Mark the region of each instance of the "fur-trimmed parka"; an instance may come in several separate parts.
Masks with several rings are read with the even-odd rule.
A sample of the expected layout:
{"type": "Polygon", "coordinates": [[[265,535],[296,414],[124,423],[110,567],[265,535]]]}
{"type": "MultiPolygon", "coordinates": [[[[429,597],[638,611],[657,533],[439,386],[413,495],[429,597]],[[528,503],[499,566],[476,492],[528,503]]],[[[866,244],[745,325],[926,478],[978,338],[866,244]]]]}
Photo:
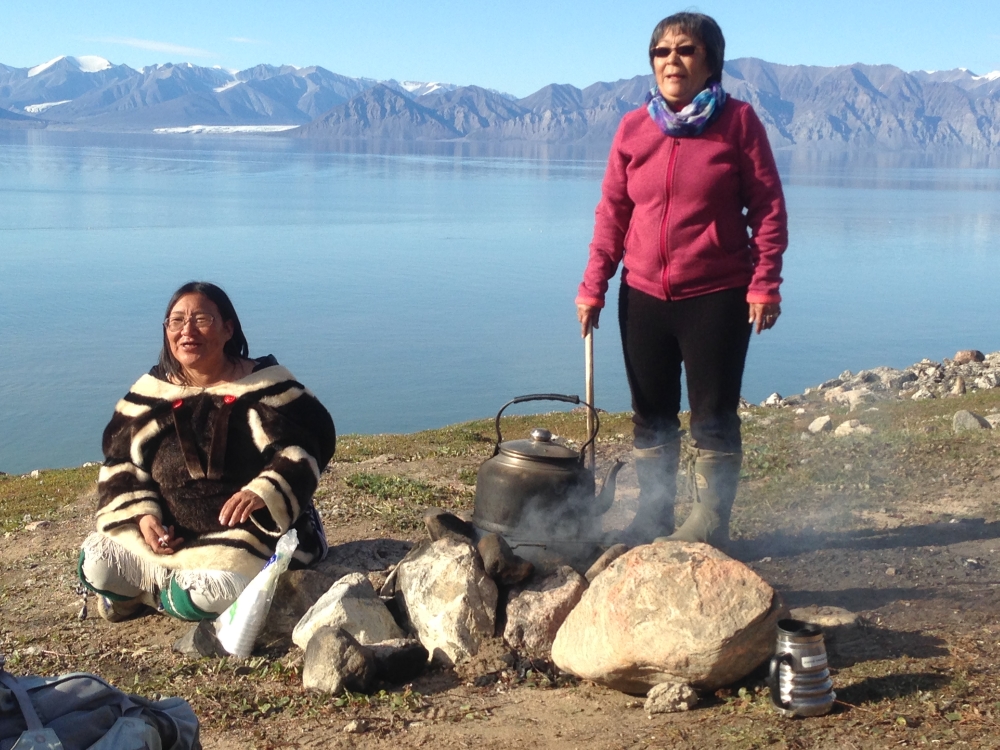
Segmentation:
{"type": "Polygon", "coordinates": [[[170,569],[231,571],[252,578],[273,554],[278,537],[291,528],[297,529],[299,545],[292,564],[301,567],[323,558],[328,551],[323,528],[311,500],[321,472],[334,454],[336,437],[333,421],[321,402],[272,357],[261,358],[251,374],[240,380],[205,388],[177,385],[159,377],[157,368],[140,378],[118,404],[103,437],[104,463],[99,475],[97,530],[145,560],[170,569]],[[136,521],[145,514],[152,514],[186,541],[173,555],[157,555],[147,546],[136,521]],[[218,515],[226,500],[241,489],[252,491],[262,498],[267,508],[254,512],[248,521],[233,527],[221,526],[218,515]]]}

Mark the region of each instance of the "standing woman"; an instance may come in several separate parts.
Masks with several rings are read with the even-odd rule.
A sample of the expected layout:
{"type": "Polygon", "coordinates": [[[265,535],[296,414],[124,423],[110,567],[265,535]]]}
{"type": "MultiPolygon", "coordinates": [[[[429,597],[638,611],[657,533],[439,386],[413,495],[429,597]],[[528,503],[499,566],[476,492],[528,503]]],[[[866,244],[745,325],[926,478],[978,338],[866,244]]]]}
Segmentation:
{"type": "Polygon", "coordinates": [[[619,303],[619,321],[634,414],[634,456],[640,489],[639,512],[622,536],[628,544],[647,543],[659,537],[725,546],[742,460],[741,423],[737,414],[745,359],[751,332],[772,328],[780,313],[781,260],[787,244],[787,220],[781,184],[765,131],[750,105],[728,97],[721,87],[725,42],[720,27],[707,15],[683,12],[661,20],[652,35],[648,53],[656,84],[647,96],[648,105],[625,115],[614,138],[602,187],[588,263],[575,303],[583,333],[597,327],[609,280],[624,260],[619,303]],[[680,441],[681,362],[685,366],[695,458],[695,504],[684,524],[674,532],[674,508],[680,441]]]}

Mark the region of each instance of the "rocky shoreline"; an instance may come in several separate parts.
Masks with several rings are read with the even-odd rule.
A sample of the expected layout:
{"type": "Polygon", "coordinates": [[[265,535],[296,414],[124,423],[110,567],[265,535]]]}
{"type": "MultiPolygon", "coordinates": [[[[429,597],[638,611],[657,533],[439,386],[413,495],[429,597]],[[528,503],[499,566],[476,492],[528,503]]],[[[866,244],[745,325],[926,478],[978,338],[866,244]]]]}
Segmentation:
{"type": "MultiPolygon", "coordinates": [[[[959,396],[972,392],[1000,388],[1000,351],[985,354],[977,350],[959,350],[953,358],[937,362],[926,358],[904,369],[882,366],[853,373],[849,370],[814,387],[806,388],[801,394],[784,397],[774,392],[761,403],[760,407],[799,407],[808,401],[822,400],[837,405],[847,406],[851,413],[881,401],[909,399],[915,401],[959,396]]],[[[991,414],[984,418],[982,427],[996,427],[1000,420],[1000,415],[991,414]]]]}

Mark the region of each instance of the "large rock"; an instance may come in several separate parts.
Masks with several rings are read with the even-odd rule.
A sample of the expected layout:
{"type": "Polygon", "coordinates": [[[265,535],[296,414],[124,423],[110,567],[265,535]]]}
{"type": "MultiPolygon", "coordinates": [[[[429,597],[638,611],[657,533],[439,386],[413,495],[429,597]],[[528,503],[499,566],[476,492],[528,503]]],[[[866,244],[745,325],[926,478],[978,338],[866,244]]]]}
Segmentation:
{"type": "Polygon", "coordinates": [[[771,587],[747,566],[702,543],[665,542],[637,547],[621,557],[596,578],[558,631],[552,650],[552,660],[561,669],[625,692],[643,694],[660,682],[685,683],[699,690],[714,690],[744,677],[773,653],[776,621],[787,614],[784,605],[771,587]]]}
{"type": "Polygon", "coordinates": [[[956,353],[953,361],[958,365],[971,363],[974,362],[982,362],[985,360],[985,356],[980,350],[961,350],[956,353]]]}
{"type": "Polygon", "coordinates": [[[428,544],[422,544],[401,561],[395,572],[395,591],[410,624],[435,661],[450,665],[477,654],[484,639],[494,637],[498,592],[496,584],[486,573],[479,556],[471,545],[447,537],[428,544]]]}
{"type": "Polygon", "coordinates": [[[833,430],[832,418],[828,415],[824,415],[816,418],[808,425],[808,431],[813,434],[817,434],[821,432],[833,430]]]}
{"type": "Polygon", "coordinates": [[[305,649],[313,634],[323,627],[343,628],[361,643],[367,645],[405,636],[386,607],[378,597],[367,577],[361,573],[351,573],[337,581],[305,614],[293,630],[292,640],[299,647],[305,649]]]}
{"type": "Polygon", "coordinates": [[[851,419],[842,423],[835,429],[833,433],[835,437],[843,437],[859,435],[870,435],[873,431],[871,427],[864,425],[857,419],[851,419]]]}
{"type": "Polygon", "coordinates": [[[587,580],[569,566],[561,566],[550,575],[532,580],[528,585],[511,590],[506,610],[507,619],[503,636],[508,645],[516,651],[538,658],[549,658],[553,642],[562,623],[579,601],[587,587],[587,580]]]}
{"type": "Polygon", "coordinates": [[[958,410],[953,417],[953,431],[957,433],[967,431],[978,431],[984,429],[991,429],[992,425],[986,419],[979,415],[967,410],[958,410]]]}
{"type": "Polygon", "coordinates": [[[346,630],[324,626],[318,630],[309,641],[303,661],[303,686],[308,689],[315,689],[337,694],[345,690],[367,693],[376,681],[376,671],[375,660],[371,650],[360,644],[346,630]]]}

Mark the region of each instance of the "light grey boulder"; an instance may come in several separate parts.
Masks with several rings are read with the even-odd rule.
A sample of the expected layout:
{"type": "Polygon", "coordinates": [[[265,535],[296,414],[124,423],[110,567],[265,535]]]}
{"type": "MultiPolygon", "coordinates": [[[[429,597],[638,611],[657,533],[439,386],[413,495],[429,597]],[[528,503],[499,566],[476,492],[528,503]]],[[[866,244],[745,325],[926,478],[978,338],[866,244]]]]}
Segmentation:
{"type": "Polygon", "coordinates": [[[532,657],[549,659],[553,641],[562,623],[579,601],[587,587],[587,580],[571,567],[563,565],[549,575],[532,579],[526,586],[514,588],[510,593],[506,610],[507,619],[503,635],[505,641],[514,650],[532,657]]]}
{"type": "Polygon", "coordinates": [[[650,689],[645,702],[644,709],[648,715],[663,713],[672,713],[689,710],[697,704],[699,695],[688,685],[683,683],[668,683],[659,684],[650,689]]]}
{"type": "Polygon", "coordinates": [[[996,429],[1000,428],[1000,414],[995,413],[991,414],[987,414],[984,418],[990,425],[992,429],[996,429]]]}
{"type": "Polygon", "coordinates": [[[450,538],[444,538],[421,546],[400,562],[396,570],[395,591],[408,620],[420,641],[430,653],[433,660],[450,666],[477,654],[484,640],[494,636],[498,596],[497,585],[486,573],[481,560],[473,546],[450,538]]]}
{"type": "Polygon", "coordinates": [[[343,628],[361,643],[366,645],[397,638],[404,638],[405,634],[396,623],[388,609],[378,597],[366,575],[362,573],[351,573],[341,578],[308,610],[295,627],[292,634],[292,641],[301,648],[306,648],[313,634],[323,627],[343,628]]]}
{"type": "Polygon", "coordinates": [[[834,437],[842,437],[864,435],[869,435],[873,433],[873,429],[871,427],[864,425],[857,419],[850,419],[840,424],[834,431],[834,437]]]}
{"type": "Polygon", "coordinates": [[[952,423],[953,431],[957,433],[968,431],[976,431],[984,429],[991,429],[991,423],[981,416],[967,410],[959,410],[954,414],[952,423]]]}
{"type": "Polygon", "coordinates": [[[934,399],[935,395],[929,390],[925,387],[921,386],[917,391],[910,396],[911,400],[918,401],[923,400],[934,399]]]}
{"type": "Polygon", "coordinates": [[[778,392],[774,392],[767,397],[761,404],[762,407],[778,407],[782,405],[782,397],[778,392]]]}
{"type": "Polygon", "coordinates": [[[371,650],[360,644],[347,632],[340,628],[322,627],[313,634],[308,643],[303,661],[303,686],[307,689],[313,689],[338,694],[346,690],[365,693],[370,691],[375,682],[376,676],[375,660],[371,650]]]}
{"type": "Polygon", "coordinates": [[[663,542],[637,547],[622,556],[596,578],[560,628],[552,648],[552,661],[562,670],[627,693],[644,694],[662,682],[685,683],[699,690],[715,690],[747,675],[773,653],[776,623],[787,611],[772,587],[748,567],[703,543],[663,542]]]}
{"type": "Polygon", "coordinates": [[[833,424],[832,419],[829,415],[825,415],[816,418],[808,426],[808,431],[813,434],[818,434],[822,432],[833,430],[833,424]]]}
{"type": "Polygon", "coordinates": [[[984,390],[1000,387],[1000,374],[993,372],[988,372],[975,380],[974,383],[977,389],[984,390]]]}

